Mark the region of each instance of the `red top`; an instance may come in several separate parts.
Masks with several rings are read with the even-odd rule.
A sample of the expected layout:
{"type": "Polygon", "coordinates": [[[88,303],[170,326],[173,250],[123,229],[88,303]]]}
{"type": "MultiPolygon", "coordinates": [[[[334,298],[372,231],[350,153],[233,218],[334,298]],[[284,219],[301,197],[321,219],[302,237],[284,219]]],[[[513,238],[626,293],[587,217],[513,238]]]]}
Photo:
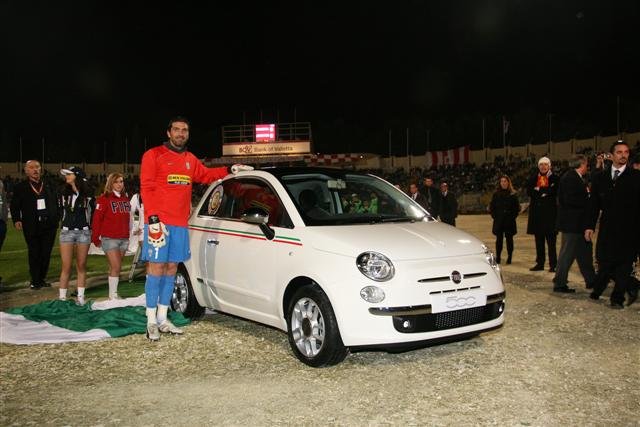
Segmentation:
{"type": "Polygon", "coordinates": [[[151,215],[157,215],[163,224],[187,227],[191,206],[192,182],[208,184],[224,177],[228,174],[227,167],[207,168],[191,153],[187,151],[180,153],[174,152],[163,145],[148,150],[142,157],[140,180],[141,194],[145,209],[145,224],[151,215]]]}
{"type": "Polygon", "coordinates": [[[127,196],[123,194],[119,197],[114,193],[100,195],[96,201],[96,206],[92,221],[92,242],[98,246],[100,245],[100,237],[104,237],[118,239],[129,239],[129,233],[130,203],[127,196]]]}

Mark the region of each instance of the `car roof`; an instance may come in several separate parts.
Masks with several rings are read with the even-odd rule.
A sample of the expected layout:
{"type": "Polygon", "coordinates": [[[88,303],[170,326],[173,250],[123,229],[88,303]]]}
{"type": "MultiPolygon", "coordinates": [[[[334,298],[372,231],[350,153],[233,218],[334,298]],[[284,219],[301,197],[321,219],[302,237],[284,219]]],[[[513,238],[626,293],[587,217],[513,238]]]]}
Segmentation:
{"type": "Polygon", "coordinates": [[[320,173],[330,175],[342,175],[346,174],[365,175],[367,174],[356,171],[338,168],[322,167],[268,167],[261,169],[256,169],[258,170],[270,173],[276,177],[280,178],[285,175],[304,174],[309,174],[320,173]]]}

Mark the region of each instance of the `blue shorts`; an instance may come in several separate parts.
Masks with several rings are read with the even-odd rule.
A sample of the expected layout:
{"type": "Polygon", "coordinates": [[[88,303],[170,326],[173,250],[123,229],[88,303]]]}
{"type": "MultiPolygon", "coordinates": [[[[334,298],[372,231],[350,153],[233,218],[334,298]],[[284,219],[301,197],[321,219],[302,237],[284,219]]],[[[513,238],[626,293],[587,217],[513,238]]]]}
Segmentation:
{"type": "Polygon", "coordinates": [[[190,250],[188,230],[187,227],[174,226],[170,225],[165,225],[169,234],[165,236],[166,244],[160,248],[156,248],[148,243],[148,224],[144,224],[144,229],[143,246],[141,252],[141,260],[155,263],[178,263],[183,262],[189,259],[191,255],[190,250]]]}
{"type": "Polygon", "coordinates": [[[101,246],[104,252],[113,250],[117,250],[125,253],[128,248],[129,244],[129,239],[117,239],[113,238],[101,237],[101,246]]]}
{"type": "Polygon", "coordinates": [[[91,236],[92,232],[88,229],[84,230],[84,229],[78,230],[80,229],[65,230],[60,230],[59,239],[60,243],[83,244],[89,245],[91,242],[91,236]]]}

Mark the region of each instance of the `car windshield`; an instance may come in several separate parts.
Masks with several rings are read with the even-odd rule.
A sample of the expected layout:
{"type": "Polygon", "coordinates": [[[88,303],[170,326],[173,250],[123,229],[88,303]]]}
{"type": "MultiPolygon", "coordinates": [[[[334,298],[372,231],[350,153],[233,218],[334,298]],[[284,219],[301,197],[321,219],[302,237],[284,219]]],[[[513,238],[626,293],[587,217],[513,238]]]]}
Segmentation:
{"type": "Polygon", "coordinates": [[[293,200],[306,225],[338,225],[395,222],[408,222],[432,219],[423,209],[400,190],[381,179],[372,175],[358,174],[337,170],[333,172],[314,172],[289,174],[281,175],[279,178],[293,200]]]}

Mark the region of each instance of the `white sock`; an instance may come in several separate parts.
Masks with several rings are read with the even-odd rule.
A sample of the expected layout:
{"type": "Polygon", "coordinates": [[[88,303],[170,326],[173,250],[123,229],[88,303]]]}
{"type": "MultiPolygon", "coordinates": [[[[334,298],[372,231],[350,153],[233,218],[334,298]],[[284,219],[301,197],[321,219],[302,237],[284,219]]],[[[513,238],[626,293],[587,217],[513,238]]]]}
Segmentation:
{"type": "Polygon", "coordinates": [[[158,305],[157,322],[158,324],[162,324],[167,318],[167,316],[168,306],[159,304],[158,305]]]}
{"type": "Polygon", "coordinates": [[[77,293],[78,297],[80,297],[84,298],[85,288],[83,287],[78,287],[77,289],[77,293]]]}
{"type": "Polygon", "coordinates": [[[67,289],[59,288],[59,299],[65,301],[66,299],[67,293],[67,289]]]}
{"type": "Polygon", "coordinates": [[[148,308],[147,306],[146,310],[147,322],[148,326],[150,324],[155,324],[157,323],[156,314],[157,309],[155,307],[153,308],[148,308]]]}
{"type": "Polygon", "coordinates": [[[114,277],[110,276],[108,277],[109,293],[109,298],[111,299],[116,298],[119,281],[119,277],[114,277]]]}

